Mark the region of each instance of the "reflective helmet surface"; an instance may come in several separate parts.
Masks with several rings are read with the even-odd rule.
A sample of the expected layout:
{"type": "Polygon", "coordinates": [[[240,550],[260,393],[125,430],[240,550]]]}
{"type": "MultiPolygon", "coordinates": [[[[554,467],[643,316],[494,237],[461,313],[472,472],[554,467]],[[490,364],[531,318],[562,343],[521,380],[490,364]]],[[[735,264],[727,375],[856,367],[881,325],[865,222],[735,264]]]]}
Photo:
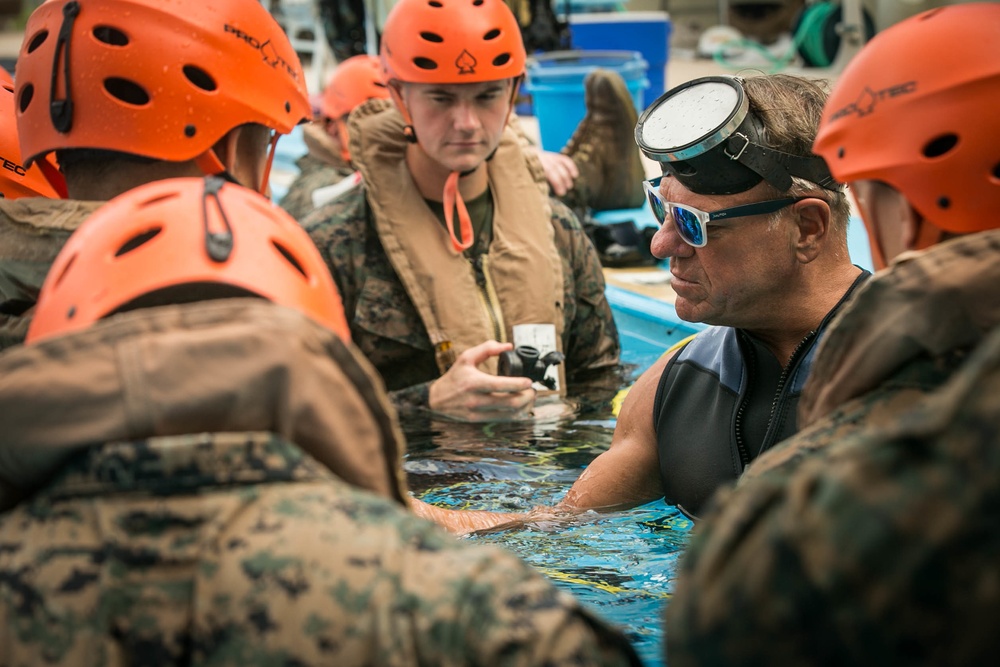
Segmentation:
{"type": "Polygon", "coordinates": [[[389,13],[384,27],[381,44],[381,56],[386,82],[397,80],[402,82],[447,84],[478,83],[518,77],[524,73],[526,56],[519,26],[512,12],[502,0],[400,0],[389,13]]]}
{"type": "Polygon", "coordinates": [[[970,233],[1000,226],[1000,93],[1000,3],[971,3],[933,9],[905,20],[876,35],[847,66],[829,97],[813,149],[823,156],[838,181],[875,180],[885,182],[903,194],[918,212],[940,229],[955,233],[970,233]]]}
{"type": "MultiPolygon", "coordinates": [[[[30,343],[85,328],[145,297],[160,294],[179,294],[207,289],[234,295],[247,293],[298,310],[349,341],[349,332],[338,291],[315,245],[298,223],[262,195],[215,177],[160,180],[131,190],[102,206],[72,235],[56,259],[44,283],[26,341],[30,343]]],[[[178,297],[181,302],[198,299],[178,297]]]]}
{"type": "Polygon", "coordinates": [[[187,161],[207,152],[229,129],[252,122],[285,134],[311,115],[302,66],[286,35],[263,6],[254,0],[48,0],[32,13],[27,24],[15,75],[18,126],[23,154],[29,162],[59,148],[106,149],[172,161],[187,161]]]}

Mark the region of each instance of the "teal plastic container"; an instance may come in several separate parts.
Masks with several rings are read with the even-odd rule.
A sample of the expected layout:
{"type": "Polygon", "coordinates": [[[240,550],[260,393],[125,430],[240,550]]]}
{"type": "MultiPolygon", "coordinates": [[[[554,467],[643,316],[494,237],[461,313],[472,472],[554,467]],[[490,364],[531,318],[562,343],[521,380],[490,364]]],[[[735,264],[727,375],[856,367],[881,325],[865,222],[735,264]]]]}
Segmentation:
{"type": "Polygon", "coordinates": [[[586,113],[584,81],[587,74],[597,68],[615,70],[622,76],[630,93],[637,112],[644,109],[644,90],[650,86],[647,77],[648,65],[639,52],[631,51],[556,51],[534,56],[528,60],[525,92],[531,95],[534,113],[537,118],[543,149],[558,152],[566,143],[586,113]]]}

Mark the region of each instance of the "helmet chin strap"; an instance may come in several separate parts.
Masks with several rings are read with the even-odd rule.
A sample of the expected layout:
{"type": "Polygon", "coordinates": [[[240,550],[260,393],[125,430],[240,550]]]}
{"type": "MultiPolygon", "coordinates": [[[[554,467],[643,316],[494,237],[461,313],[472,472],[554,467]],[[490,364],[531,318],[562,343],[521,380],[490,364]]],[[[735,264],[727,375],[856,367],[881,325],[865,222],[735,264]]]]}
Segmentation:
{"type": "MultiPolygon", "coordinates": [[[[210,148],[195,158],[195,163],[206,176],[219,176],[230,182],[247,188],[247,185],[239,182],[229,171],[218,157],[214,150],[210,148]]],[[[269,150],[261,182],[256,184],[256,191],[268,197],[267,189],[269,177],[275,154],[277,139],[281,136],[275,133],[269,144],[269,150]]]]}
{"type": "Polygon", "coordinates": [[[198,166],[206,176],[213,176],[222,174],[228,171],[216,154],[214,150],[210,148],[196,158],[195,161],[198,166]]]}
{"type": "Polygon", "coordinates": [[[50,161],[48,156],[44,156],[35,161],[41,172],[44,177],[60,197],[64,199],[68,198],[68,189],[65,178],[58,168],[50,161]]]}
{"type": "Polygon", "coordinates": [[[443,201],[445,221],[451,240],[453,250],[457,253],[463,252],[472,246],[474,239],[471,218],[459,191],[458,186],[459,178],[463,175],[455,171],[450,173],[446,181],[443,193],[443,201]],[[453,221],[456,207],[458,212],[459,222],[459,235],[456,237],[453,221]]]}

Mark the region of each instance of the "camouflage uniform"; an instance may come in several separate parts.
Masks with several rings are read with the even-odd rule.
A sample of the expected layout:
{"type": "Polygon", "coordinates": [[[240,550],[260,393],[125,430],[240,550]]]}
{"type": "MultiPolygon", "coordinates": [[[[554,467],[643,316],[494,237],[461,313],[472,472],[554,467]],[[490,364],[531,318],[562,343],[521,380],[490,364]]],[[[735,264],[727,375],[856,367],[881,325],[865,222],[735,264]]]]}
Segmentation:
{"type": "Polygon", "coordinates": [[[338,183],[353,172],[351,165],[343,160],[330,138],[322,128],[317,125],[307,125],[303,131],[304,140],[309,151],[295,162],[300,171],[278,205],[297,220],[301,220],[314,209],[312,195],[315,190],[338,183]]]}
{"type": "MultiPolygon", "coordinates": [[[[440,377],[432,346],[417,311],[396,274],[384,250],[371,218],[371,211],[362,188],[357,188],[336,201],[315,211],[302,222],[321,252],[339,288],[352,329],[352,339],[383,376],[397,406],[426,405],[429,383],[440,377]],[[372,314],[384,329],[392,332],[391,338],[376,335],[360,326],[353,316],[363,290],[368,297],[377,296],[385,310],[372,314]]],[[[564,313],[563,346],[570,392],[591,381],[617,386],[619,379],[619,347],[617,330],[605,296],[603,272],[593,245],[570,210],[556,200],[550,200],[555,240],[561,258],[564,290],[564,313]]]]}
{"type": "MultiPolygon", "coordinates": [[[[407,182],[381,188],[388,197],[426,207],[422,198],[409,198],[416,187],[396,158],[404,159],[403,119],[388,100],[369,100],[352,111],[349,122],[352,160],[365,176],[365,183],[310,214],[302,223],[322,254],[341,294],[354,342],[381,373],[397,406],[426,406],[430,383],[439,378],[444,365],[427,330],[424,318],[408,291],[413,286],[402,282],[385,248],[369,190],[391,179],[404,178],[407,182]],[[387,163],[392,163],[393,175],[377,171],[387,163]],[[365,170],[384,175],[373,179],[365,170]]],[[[549,218],[553,236],[535,242],[530,249],[536,258],[545,255],[555,264],[557,255],[562,278],[552,279],[552,294],[537,299],[555,298],[555,310],[562,310],[562,322],[555,323],[567,361],[562,365],[569,385],[596,382],[614,388],[620,383],[618,332],[604,293],[604,276],[597,253],[576,217],[563,203],[538,193],[548,189],[540,181],[540,166],[525,155],[523,133],[518,133],[516,119],[489,163],[491,178],[500,178],[511,204],[522,203],[524,218],[517,216],[509,221],[510,229],[530,227],[537,240],[547,236],[531,225],[549,218]]],[[[513,295],[515,301],[503,309],[504,319],[511,320],[507,309],[536,299],[527,290],[548,281],[551,268],[519,256],[522,273],[506,269],[499,290],[513,295]],[[515,293],[522,286],[511,277],[528,273],[535,284],[524,286],[525,294],[515,293]]],[[[416,282],[423,284],[442,283],[431,276],[421,276],[416,282]]],[[[495,226],[503,211],[494,211],[495,226]]],[[[413,211],[413,220],[425,212],[413,211]]],[[[493,245],[485,254],[493,258],[493,245]]]]}
{"type": "Polygon", "coordinates": [[[491,546],[462,543],[407,512],[400,460],[402,442],[375,376],[364,360],[328,331],[296,312],[253,299],[134,311],[78,333],[0,354],[0,411],[11,420],[0,437],[0,558],[0,665],[150,664],[293,665],[640,664],[625,639],[512,555],[491,546]],[[273,382],[281,369],[288,384],[273,382]]]}
{"type": "Polygon", "coordinates": [[[71,234],[102,202],[24,198],[16,200],[0,200],[0,351],[24,341],[31,318],[31,313],[46,275],[55,258],[71,234]]]}
{"type": "Polygon", "coordinates": [[[832,326],[821,347],[801,405],[805,429],[758,458],[734,489],[717,495],[684,560],[675,595],[666,613],[670,665],[737,664],[987,664],[1000,648],[995,631],[996,612],[1000,611],[1000,542],[996,528],[1000,498],[1000,329],[1000,230],[960,237],[900,260],[865,286],[832,326]]]}

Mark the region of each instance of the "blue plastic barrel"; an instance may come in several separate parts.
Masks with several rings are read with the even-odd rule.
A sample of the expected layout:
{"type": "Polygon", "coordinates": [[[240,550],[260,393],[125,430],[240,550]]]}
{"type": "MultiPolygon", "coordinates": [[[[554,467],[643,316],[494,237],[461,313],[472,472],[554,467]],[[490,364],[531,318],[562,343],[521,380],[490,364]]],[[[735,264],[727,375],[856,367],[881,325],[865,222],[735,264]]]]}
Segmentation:
{"type": "Polygon", "coordinates": [[[597,68],[614,70],[622,76],[630,93],[637,112],[644,109],[644,90],[650,85],[647,76],[647,64],[638,51],[557,51],[534,56],[528,60],[525,91],[531,95],[533,109],[538,121],[543,149],[554,151],[560,150],[569,139],[586,112],[584,89],[584,80],[587,74],[597,68]]]}

